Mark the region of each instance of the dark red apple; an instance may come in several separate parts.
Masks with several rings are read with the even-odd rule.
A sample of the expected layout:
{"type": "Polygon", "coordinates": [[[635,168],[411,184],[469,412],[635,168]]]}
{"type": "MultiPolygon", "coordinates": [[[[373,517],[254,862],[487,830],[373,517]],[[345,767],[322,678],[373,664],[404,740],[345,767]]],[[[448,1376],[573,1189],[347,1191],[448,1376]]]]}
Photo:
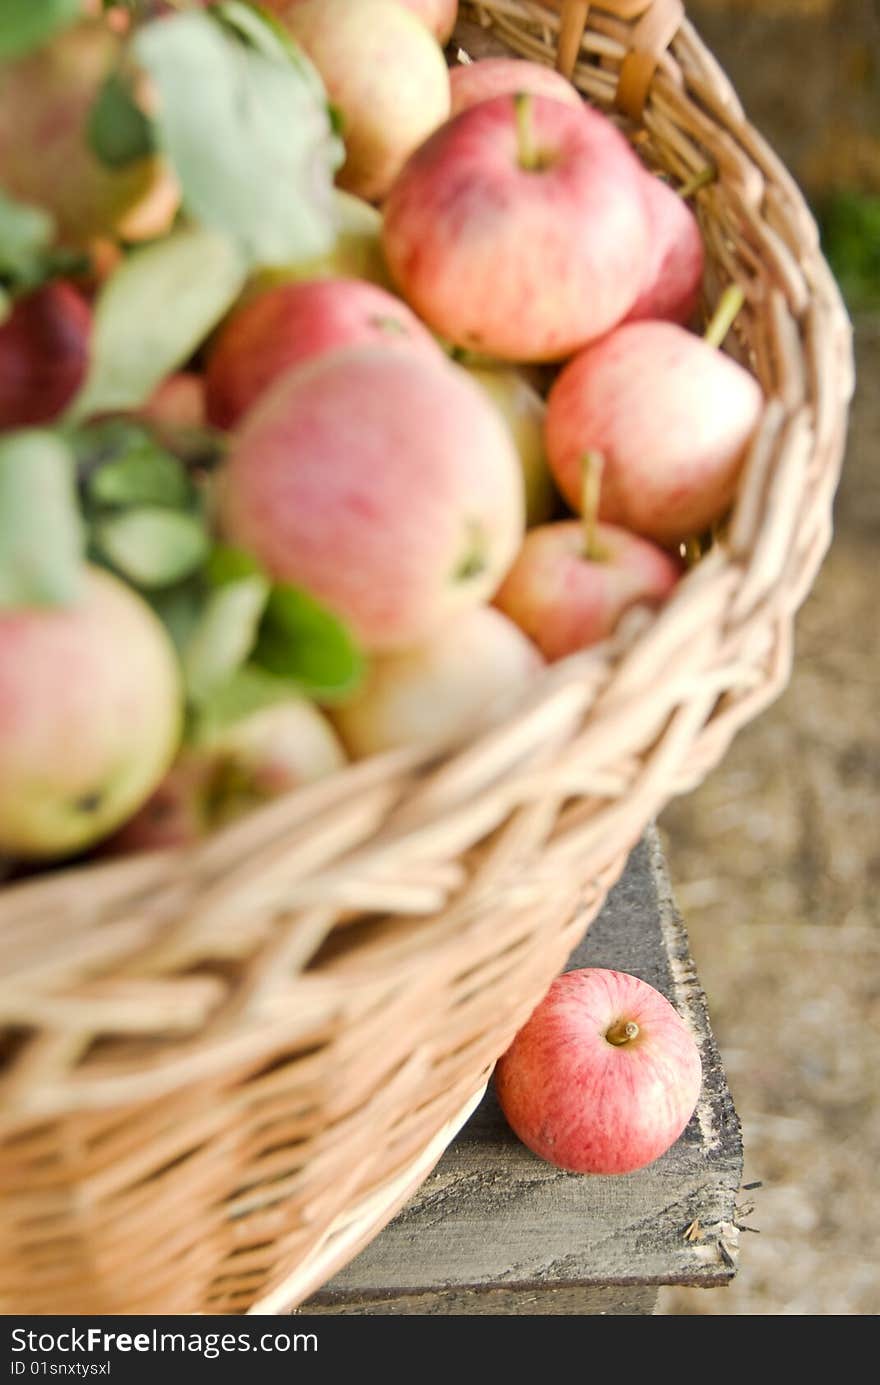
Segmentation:
{"type": "Polygon", "coordinates": [[[0,327],[0,428],[9,429],[44,423],[57,417],[76,394],[84,379],[88,363],[91,316],[90,307],[74,287],[64,281],[53,281],[15,302],[10,314],[0,327]]]}
{"type": "Polygon", "coordinates": [[[670,1003],[655,989],[632,975],[593,967],[560,975],[495,1067],[495,1085],[501,1107],[514,1132],[538,1156],[572,1173],[617,1174],[634,1171],[656,1160],[679,1138],[693,1113],[700,1093],[702,1072],[700,1055],[692,1034],[670,1003]]]}

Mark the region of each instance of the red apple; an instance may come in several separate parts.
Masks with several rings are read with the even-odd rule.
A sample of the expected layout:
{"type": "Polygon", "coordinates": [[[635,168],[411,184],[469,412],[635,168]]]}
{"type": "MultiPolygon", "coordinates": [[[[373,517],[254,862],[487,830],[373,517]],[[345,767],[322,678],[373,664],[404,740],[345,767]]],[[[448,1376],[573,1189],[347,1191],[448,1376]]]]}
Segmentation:
{"type": "Polygon", "coordinates": [[[591,553],[587,551],[583,526],[576,520],[536,527],[527,534],[519,554],[496,595],[495,602],[539,647],[551,662],[611,636],[622,614],[636,604],[660,605],[680,578],[681,564],[657,545],[611,525],[596,525],[591,553]]]}
{"type": "Polygon", "coordinates": [[[351,754],[360,757],[403,746],[447,742],[464,737],[479,726],[486,727],[504,716],[535,677],[544,663],[533,644],[507,618],[492,608],[479,606],[444,624],[423,644],[375,658],[363,687],[350,702],[333,710],[333,720],[351,754]]]}
{"type": "Polygon", "coordinates": [[[760,418],[763,396],[755,379],[736,362],[675,323],[641,322],[623,325],[579,354],[567,365],[552,388],[548,402],[546,437],[550,466],[563,495],[576,510],[580,506],[582,459],[587,452],[599,452],[605,458],[599,518],[670,545],[704,531],[725,514],[733,500],[745,451],[760,418]]]}
{"type": "Polygon", "coordinates": [[[501,1107],[514,1132],[537,1156],[574,1173],[617,1174],[638,1170],[658,1158],[679,1138],[695,1109],[701,1086],[701,1061],[695,1039],[675,1010],[657,990],[635,977],[618,971],[590,968],[560,975],[495,1067],[495,1085],[501,1107]]]}
{"type": "Polygon", "coordinates": [[[56,418],[73,398],[82,384],[87,370],[91,329],[91,312],[84,298],[68,283],[55,280],[18,300],[0,327],[0,428],[7,429],[39,424],[56,418]]]}
{"type": "Polygon", "coordinates": [[[314,705],[298,698],[290,698],[249,715],[183,751],[150,799],[106,846],[113,854],[195,844],[215,829],[263,803],[343,767],[346,757],[328,721],[314,705]]]}
{"type": "Polygon", "coordinates": [[[582,98],[574,86],[554,69],[539,63],[515,58],[495,57],[458,65],[450,70],[451,107],[452,116],[484,101],[502,95],[512,95],[523,92],[559,101],[579,109],[583,106],[582,98]]]}
{"type": "Polygon", "coordinates": [[[220,428],[230,429],[280,375],[290,368],[342,347],[374,344],[423,353],[435,359],[446,359],[437,341],[404,303],[372,284],[350,279],[319,279],[311,282],[283,284],[268,290],[230,314],[210,352],[206,377],[206,399],[209,422],[220,428]]]}
{"type": "Polygon", "coordinates": [[[182,690],[176,655],[167,634],[149,607],[130,587],[102,570],[88,569],[80,602],[70,607],[0,611],[0,853],[16,858],[50,859],[72,854],[94,844],[134,813],[161,781],[177,749],[182,722],[182,690]]]}
{"type": "Polygon", "coordinates": [[[325,83],[331,101],[342,115],[346,158],[337,180],[340,186],[372,202],[383,198],[410,153],[449,116],[449,77],[441,48],[422,22],[395,0],[297,0],[279,12],[283,22],[312,60],[325,83]]]}
{"type": "Polygon", "coordinates": [[[644,275],[648,250],[648,229],[643,195],[644,171],[620,132],[598,111],[529,95],[497,97],[462,112],[428,139],[406,164],[385,205],[384,247],[391,275],[416,312],[443,337],[463,348],[518,362],[559,360],[615,325],[632,306],[644,275]]]}
{"type": "Polygon", "coordinates": [[[697,308],[704,267],[704,248],[700,228],[694,215],[682,197],[659,178],[648,174],[643,184],[650,226],[649,259],[640,294],[627,316],[627,321],[654,319],[668,320],[685,325],[691,320],[697,308]]]}
{"type": "Polygon", "coordinates": [[[368,649],[388,649],[418,643],[443,621],[491,597],[520,546],[524,525],[522,476],[508,431],[489,401],[463,370],[443,360],[382,347],[355,348],[330,354],[285,374],[243,421],[220,478],[219,518],[227,537],[255,554],[278,579],[303,585],[343,616],[368,649]]]}

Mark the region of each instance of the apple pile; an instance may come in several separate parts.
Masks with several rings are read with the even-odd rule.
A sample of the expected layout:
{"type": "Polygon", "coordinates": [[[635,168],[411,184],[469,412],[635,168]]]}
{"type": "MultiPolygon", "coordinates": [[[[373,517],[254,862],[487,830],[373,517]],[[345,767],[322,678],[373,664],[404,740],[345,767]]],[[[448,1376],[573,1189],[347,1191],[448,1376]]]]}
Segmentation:
{"type": "Polygon", "coordinates": [[[84,0],[0,19],[0,861],[14,872],[94,850],[119,852],[189,843],[265,799],[387,748],[455,742],[506,713],[546,665],[608,637],[632,605],[661,605],[684,573],[685,559],[725,519],[763,402],[756,380],[719,349],[742,300],[729,293],[704,337],[694,331],[705,260],[699,225],[681,194],[643,166],[618,128],[554,72],[525,60],[496,58],[448,67],[442,48],[456,23],[456,0],[293,0],[99,4],[84,0]]]}

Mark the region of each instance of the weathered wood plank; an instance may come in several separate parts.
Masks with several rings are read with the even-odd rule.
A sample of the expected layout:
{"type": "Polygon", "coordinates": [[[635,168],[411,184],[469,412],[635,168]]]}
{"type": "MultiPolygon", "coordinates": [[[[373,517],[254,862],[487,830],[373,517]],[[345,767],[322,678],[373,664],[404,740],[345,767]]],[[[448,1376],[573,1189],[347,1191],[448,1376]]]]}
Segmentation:
{"type": "Polygon", "coordinates": [[[636,974],[666,994],[690,1025],[701,1048],[704,1070],[703,1094],[694,1117],[677,1145],[647,1169],[619,1177],[586,1177],[565,1173],[534,1157],[508,1129],[492,1091],[408,1206],[362,1254],[309,1301],[302,1311],[355,1313],[564,1312],[649,1312],[650,1308],[614,1308],[613,1303],[649,1301],[628,1291],[651,1285],[682,1283],[709,1286],[729,1281],[736,1267],[735,1203],[743,1166],[740,1132],[681,920],[675,909],[655,833],[636,847],[623,876],[568,966],[604,965],[636,974]],[[584,1291],[619,1286],[611,1296],[584,1291]],[[697,1222],[701,1233],[691,1240],[684,1233],[697,1222]]]}

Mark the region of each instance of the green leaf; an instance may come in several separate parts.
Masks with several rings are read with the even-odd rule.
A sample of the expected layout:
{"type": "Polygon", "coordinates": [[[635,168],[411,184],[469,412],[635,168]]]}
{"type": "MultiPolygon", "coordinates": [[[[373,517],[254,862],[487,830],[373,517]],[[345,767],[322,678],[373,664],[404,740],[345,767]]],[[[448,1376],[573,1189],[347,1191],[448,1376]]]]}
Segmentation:
{"type": "Polygon", "coordinates": [[[205,569],[205,577],[214,587],[256,576],[263,576],[264,572],[258,561],[247,551],[227,545],[217,545],[212,551],[205,569]]]}
{"type": "Polygon", "coordinates": [[[151,442],[147,441],[136,446],[122,455],[99,467],[91,476],[88,486],[89,498],[98,505],[123,506],[152,505],[179,509],[192,501],[192,490],[185,470],[178,459],[151,442]]]}
{"type": "Polygon", "coordinates": [[[190,698],[197,703],[203,701],[236,672],[249,656],[256,640],[258,628],[270,591],[269,581],[259,574],[217,587],[208,598],[197,627],[187,644],[183,659],[185,678],[190,698]]]}
{"type": "Polygon", "coordinates": [[[323,89],[303,55],[294,60],[258,13],[237,5],[230,8],[234,29],[207,14],[189,12],[144,27],[133,41],[134,54],[156,83],[160,99],[156,123],[160,141],[181,180],[184,206],[195,220],[229,234],[253,264],[283,263],[328,251],[334,240],[332,185],[342,146],[332,130],[323,89]]]}
{"type": "Polygon", "coordinates": [[[130,83],[119,73],[111,73],[106,79],[90,112],[87,127],[88,141],[95,154],[110,169],[122,168],[153,153],[155,148],[155,136],[151,122],[135,102],[130,83]]]}
{"type": "Polygon", "coordinates": [[[81,14],[81,0],[3,0],[0,22],[0,59],[16,58],[41,45],[57,30],[69,24],[81,14]]]}
{"type": "Polygon", "coordinates": [[[137,408],[146,401],[163,378],[186,362],[239,295],[246,273],[240,256],[228,238],[204,228],[183,228],[129,255],[106,282],[97,298],[93,325],[90,370],[83,388],[67,415],[75,422],[96,413],[137,408]]]}
{"type": "Polygon", "coordinates": [[[134,584],[147,588],[169,586],[195,571],[204,561],[209,548],[209,539],[203,522],[200,517],[173,510],[146,506],[126,510],[100,521],[94,526],[93,539],[101,555],[134,584]]]}
{"type": "Polygon", "coordinates": [[[156,614],[165,626],[181,658],[199,623],[204,605],[204,594],[198,578],[190,578],[172,586],[152,591],[145,596],[156,614]]]}
{"type": "Polygon", "coordinates": [[[83,561],[83,533],[76,499],[74,455],[59,437],[49,431],[33,430],[8,434],[0,439],[0,609],[71,604],[78,597],[83,561]]]}
{"type": "Polygon", "coordinates": [[[253,657],[256,664],[274,675],[292,683],[302,692],[319,700],[330,701],[345,697],[355,689],[363,676],[364,657],[344,623],[304,590],[285,585],[274,587],[269,599],[253,657]]]}
{"type": "Polygon", "coordinates": [[[289,684],[252,664],[247,664],[218,686],[200,703],[190,723],[190,739],[197,743],[210,741],[233,724],[262,709],[287,700],[299,691],[289,684]]]}
{"type": "Polygon", "coordinates": [[[0,189],[0,276],[17,286],[39,281],[43,264],[53,240],[55,229],[52,217],[42,208],[15,201],[0,189]]]}

